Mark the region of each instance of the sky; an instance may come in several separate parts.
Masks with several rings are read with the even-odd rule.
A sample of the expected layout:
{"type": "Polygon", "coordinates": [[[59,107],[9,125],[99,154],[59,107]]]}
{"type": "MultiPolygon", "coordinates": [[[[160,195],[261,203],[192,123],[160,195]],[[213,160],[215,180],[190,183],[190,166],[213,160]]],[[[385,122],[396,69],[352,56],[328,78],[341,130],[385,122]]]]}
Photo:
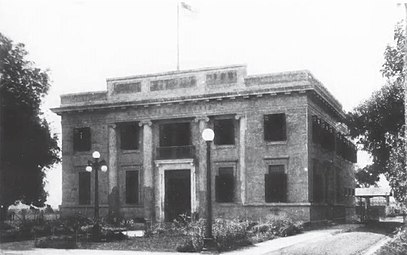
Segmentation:
{"type": "MultiPolygon", "coordinates": [[[[380,72],[386,45],[392,42],[394,26],[404,18],[405,12],[403,7],[392,1],[273,1],[259,0],[245,1],[185,0],[192,8],[192,12],[181,8],[179,17],[180,69],[187,69],[238,64],[247,64],[248,75],[306,69],[312,72],[342,104],[345,111],[349,111],[365,100],[385,83],[380,72]]],[[[61,135],[60,118],[48,109],[60,106],[60,94],[106,90],[106,78],[176,70],[177,61],[177,1],[95,0],[0,0],[0,32],[16,42],[24,43],[29,53],[28,58],[44,69],[49,69],[51,88],[42,106],[45,118],[51,123],[52,132],[61,135]]],[[[59,165],[48,171],[46,188],[49,193],[48,203],[55,207],[61,203],[61,166],[59,165]]],[[[367,155],[360,155],[358,164],[362,166],[368,162],[367,155]]]]}

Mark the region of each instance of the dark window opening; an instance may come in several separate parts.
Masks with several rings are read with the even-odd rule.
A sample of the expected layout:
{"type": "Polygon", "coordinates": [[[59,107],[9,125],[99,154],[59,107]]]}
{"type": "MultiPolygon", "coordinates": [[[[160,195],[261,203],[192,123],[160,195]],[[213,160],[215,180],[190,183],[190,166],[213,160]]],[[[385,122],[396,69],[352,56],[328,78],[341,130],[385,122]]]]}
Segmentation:
{"type": "Polygon", "coordinates": [[[138,204],[139,202],[139,171],[126,171],[126,204],[138,204]]]}
{"type": "Polygon", "coordinates": [[[269,170],[268,174],[265,174],[265,201],[268,202],[287,202],[287,177],[284,170],[284,165],[270,165],[268,170],[269,170]]]}
{"type": "Polygon", "coordinates": [[[157,149],[157,158],[162,159],[172,159],[189,158],[193,158],[195,154],[194,146],[192,144],[190,122],[186,122],[184,123],[177,123],[163,124],[159,126],[159,146],[157,149]]]}
{"type": "Polygon", "coordinates": [[[120,133],[120,146],[122,150],[135,150],[139,149],[139,132],[140,128],[138,124],[139,123],[134,122],[132,123],[122,123],[119,125],[120,133]]]}
{"type": "Polygon", "coordinates": [[[265,141],[285,141],[286,139],[286,118],[285,114],[272,114],[270,115],[265,115],[264,118],[264,137],[265,141]]]}
{"type": "Polygon", "coordinates": [[[215,178],[216,203],[217,202],[225,203],[230,202],[234,202],[234,195],[235,183],[233,171],[233,167],[221,167],[218,169],[219,173],[215,178]]]}
{"type": "Polygon", "coordinates": [[[214,131],[215,135],[214,142],[217,145],[234,145],[235,143],[235,129],[234,125],[235,121],[232,119],[221,119],[217,120],[214,120],[214,131]]]}
{"type": "Polygon", "coordinates": [[[73,147],[74,151],[90,151],[91,149],[91,134],[90,129],[89,127],[85,127],[83,128],[74,128],[73,147]]]}
{"type": "Polygon", "coordinates": [[[343,193],[343,189],[344,189],[340,173],[340,169],[338,167],[336,170],[335,182],[336,194],[336,202],[342,202],[344,197],[343,193]]]}
{"type": "Polygon", "coordinates": [[[324,175],[321,172],[319,168],[319,164],[314,160],[313,165],[313,202],[320,203],[324,201],[325,197],[324,179],[325,179],[324,175]]]}
{"type": "Polygon", "coordinates": [[[80,172],[79,175],[79,204],[84,205],[90,204],[91,192],[91,177],[90,172],[80,172]]]}
{"type": "Polygon", "coordinates": [[[160,145],[161,147],[172,146],[180,146],[191,145],[191,132],[190,123],[186,122],[187,123],[176,123],[164,124],[160,125],[160,145]]]}

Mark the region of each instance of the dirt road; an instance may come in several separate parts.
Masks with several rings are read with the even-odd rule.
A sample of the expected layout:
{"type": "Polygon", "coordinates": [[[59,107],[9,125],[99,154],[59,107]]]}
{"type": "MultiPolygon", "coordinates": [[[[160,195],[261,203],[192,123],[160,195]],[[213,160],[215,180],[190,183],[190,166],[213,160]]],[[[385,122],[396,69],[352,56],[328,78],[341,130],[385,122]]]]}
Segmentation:
{"type": "Polygon", "coordinates": [[[295,255],[299,254],[304,255],[320,255],[324,254],[353,255],[365,254],[372,247],[384,240],[388,240],[398,225],[398,223],[377,223],[375,224],[371,224],[364,227],[353,230],[349,232],[329,234],[310,240],[307,240],[303,242],[298,242],[290,246],[280,249],[265,253],[265,254],[270,255],[282,254],[289,255],[295,255]]]}

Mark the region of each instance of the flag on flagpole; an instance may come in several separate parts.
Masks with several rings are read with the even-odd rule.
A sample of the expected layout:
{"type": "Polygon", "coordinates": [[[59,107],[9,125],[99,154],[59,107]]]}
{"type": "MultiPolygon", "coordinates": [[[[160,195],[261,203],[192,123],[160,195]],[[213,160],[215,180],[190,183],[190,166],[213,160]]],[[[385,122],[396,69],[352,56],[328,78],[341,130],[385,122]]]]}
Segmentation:
{"type": "Polygon", "coordinates": [[[193,12],[192,7],[188,4],[184,2],[181,2],[181,7],[189,11],[193,12]]]}

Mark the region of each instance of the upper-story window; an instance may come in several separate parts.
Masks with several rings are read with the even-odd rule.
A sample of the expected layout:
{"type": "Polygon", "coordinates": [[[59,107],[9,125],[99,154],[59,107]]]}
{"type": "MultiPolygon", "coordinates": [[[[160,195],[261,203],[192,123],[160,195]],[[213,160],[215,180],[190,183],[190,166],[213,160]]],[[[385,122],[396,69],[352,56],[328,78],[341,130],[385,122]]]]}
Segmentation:
{"type": "Polygon", "coordinates": [[[264,137],[265,141],[273,142],[274,141],[285,141],[286,139],[286,115],[283,113],[279,114],[273,114],[265,115],[264,118],[264,137]]]}
{"type": "Polygon", "coordinates": [[[123,150],[135,150],[139,149],[139,130],[140,128],[137,122],[129,122],[127,123],[121,123],[119,124],[120,136],[120,148],[123,150]]]}
{"type": "Polygon", "coordinates": [[[218,175],[215,178],[215,187],[216,201],[225,203],[230,202],[234,202],[234,193],[235,185],[234,168],[232,167],[219,167],[218,171],[218,175]]]}
{"type": "Polygon", "coordinates": [[[89,127],[85,127],[81,128],[74,128],[73,147],[74,151],[90,151],[91,149],[91,132],[89,127]]]}
{"type": "Polygon", "coordinates": [[[265,174],[265,202],[287,202],[287,178],[285,172],[285,165],[269,165],[268,170],[268,174],[265,174]]]}
{"type": "Polygon", "coordinates": [[[234,145],[235,143],[235,125],[234,127],[235,122],[234,119],[215,119],[214,122],[214,131],[215,135],[214,142],[217,145],[234,145]]]}

